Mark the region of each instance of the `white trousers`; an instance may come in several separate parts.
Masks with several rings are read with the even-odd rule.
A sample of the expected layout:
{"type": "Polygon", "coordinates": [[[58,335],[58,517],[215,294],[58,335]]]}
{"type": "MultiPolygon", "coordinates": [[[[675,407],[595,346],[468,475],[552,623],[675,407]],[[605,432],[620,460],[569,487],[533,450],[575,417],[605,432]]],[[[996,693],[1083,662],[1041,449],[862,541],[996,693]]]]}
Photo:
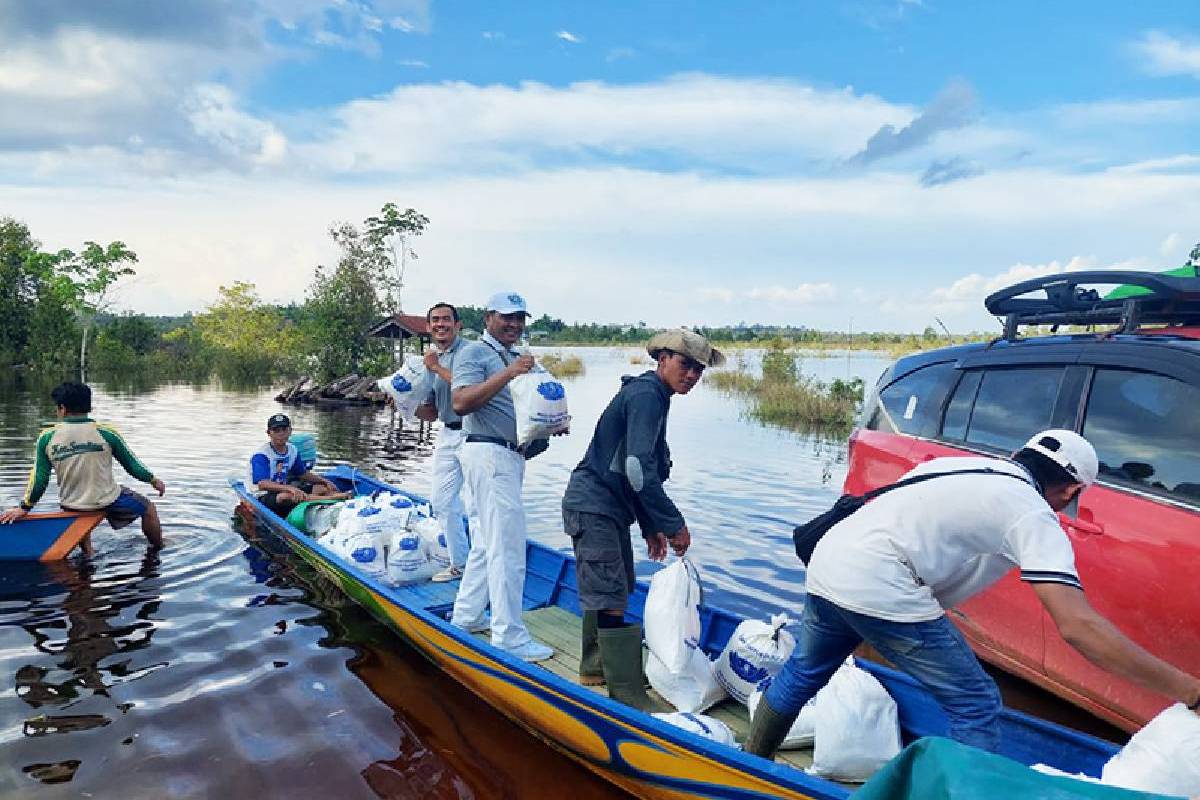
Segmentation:
{"type": "Polygon", "coordinates": [[[447,544],[451,563],[460,568],[465,566],[469,545],[463,518],[468,506],[464,496],[464,476],[460,458],[465,435],[462,431],[442,427],[432,458],[431,473],[431,502],[447,544]]]}
{"type": "Polygon", "coordinates": [[[487,443],[465,443],[461,450],[460,462],[479,524],[472,533],[469,555],[454,606],[452,622],[465,627],[482,621],[486,605],[491,604],[491,643],[499,648],[516,648],[532,639],[521,619],[523,591],[526,571],[526,523],[521,494],[525,462],[521,455],[498,445],[487,443]]]}

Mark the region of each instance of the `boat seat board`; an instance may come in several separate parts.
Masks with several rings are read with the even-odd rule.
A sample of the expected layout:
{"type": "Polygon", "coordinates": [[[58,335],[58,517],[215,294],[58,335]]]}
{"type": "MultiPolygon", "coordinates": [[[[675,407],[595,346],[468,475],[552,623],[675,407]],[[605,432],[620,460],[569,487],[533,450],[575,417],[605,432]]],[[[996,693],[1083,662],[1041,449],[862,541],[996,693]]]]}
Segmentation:
{"type": "MultiPolygon", "coordinates": [[[[578,684],[581,652],[581,618],[564,608],[557,606],[547,607],[526,611],[521,617],[534,638],[554,648],[554,656],[547,661],[539,662],[540,666],[569,681],[578,684]]],[[[739,743],[745,739],[749,726],[748,712],[744,705],[732,698],[727,698],[704,713],[721,721],[732,730],[739,743]]],[[[812,764],[812,749],[779,751],[776,760],[803,769],[812,764]]],[[[600,694],[606,691],[603,686],[588,687],[600,694]]],[[[484,632],[475,635],[486,642],[490,633],[484,632]]],[[[651,689],[649,693],[665,705],[670,706],[651,689]]],[[[643,647],[644,658],[649,652],[643,647]]]]}

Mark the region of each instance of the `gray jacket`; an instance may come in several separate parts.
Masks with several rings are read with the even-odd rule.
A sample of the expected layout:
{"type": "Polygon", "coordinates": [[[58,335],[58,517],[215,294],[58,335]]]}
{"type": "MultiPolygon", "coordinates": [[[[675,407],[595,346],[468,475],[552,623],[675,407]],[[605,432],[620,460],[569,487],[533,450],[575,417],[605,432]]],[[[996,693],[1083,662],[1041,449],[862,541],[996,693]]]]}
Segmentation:
{"type": "Polygon", "coordinates": [[[671,537],[684,527],[684,519],[664,490],[663,483],[668,480],[671,464],[665,433],[672,392],[658,377],[654,370],[638,376],[623,376],[621,388],[602,414],[584,457],[572,473],[563,501],[564,509],[605,515],[626,526],[637,521],[645,538],[661,532],[671,537]]]}

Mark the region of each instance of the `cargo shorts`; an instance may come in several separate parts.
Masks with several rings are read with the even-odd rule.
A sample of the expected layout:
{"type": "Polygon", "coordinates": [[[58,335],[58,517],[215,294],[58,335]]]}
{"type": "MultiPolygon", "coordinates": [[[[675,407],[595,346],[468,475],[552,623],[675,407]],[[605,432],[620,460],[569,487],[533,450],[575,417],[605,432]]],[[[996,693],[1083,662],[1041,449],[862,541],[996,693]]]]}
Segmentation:
{"type": "Polygon", "coordinates": [[[604,515],[563,509],[564,530],[571,537],[576,561],[577,588],[580,607],[584,612],[626,608],[629,595],[635,585],[634,560],[629,528],[604,515]]]}

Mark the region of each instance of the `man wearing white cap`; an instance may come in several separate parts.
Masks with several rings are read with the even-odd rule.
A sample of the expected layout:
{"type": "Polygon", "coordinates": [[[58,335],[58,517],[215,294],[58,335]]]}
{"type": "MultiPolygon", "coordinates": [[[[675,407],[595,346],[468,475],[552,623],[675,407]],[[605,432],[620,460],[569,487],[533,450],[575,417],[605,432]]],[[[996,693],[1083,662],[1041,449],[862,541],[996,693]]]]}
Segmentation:
{"type": "Polygon", "coordinates": [[[585,685],[607,684],[611,698],[643,710],[656,710],[646,692],[642,664],[642,627],[624,621],[628,597],[636,582],[629,526],[637,520],[651,560],[663,560],[669,544],[677,555],[684,555],[690,544],[690,533],[684,519],[662,487],[670,471],[670,456],[664,433],[672,396],[686,394],[696,385],[706,367],[722,365],[724,358],[702,335],[679,328],[654,335],[647,344],[647,351],[657,362],[656,368],[636,377],[624,376],[621,388],[600,417],[588,449],[571,476],[562,504],[565,531],[571,537],[576,559],[578,597],[583,614],[580,680],[585,685]]]}
{"type": "Polygon", "coordinates": [[[488,628],[485,607],[491,606],[491,644],[526,661],[541,661],[553,656],[553,649],[533,639],[521,619],[526,564],[526,522],[521,496],[525,459],[517,444],[516,415],[508,382],[533,368],[533,358],[513,350],[524,332],[527,314],[525,300],[515,292],[502,292],[489,298],[484,319],[485,330],[480,340],[464,346],[454,364],[451,381],[453,410],[463,418],[464,441],[460,457],[464,476],[479,522],[479,531],[472,531],[472,542],[453,611],[452,624],[475,632],[488,628]]]}
{"type": "Polygon", "coordinates": [[[918,466],[904,477],[938,476],[882,494],[831,528],[815,547],[806,575],[807,595],[794,654],[757,706],[744,750],[767,757],[775,752],[798,714],[860,642],[869,642],[879,653],[923,684],[948,716],[950,738],[994,752],[1000,741],[998,719],[1001,703],[997,688],[944,612],[982,590],[1016,566],[1036,594],[1065,640],[1097,666],[1200,709],[1200,681],[1154,656],[1123,635],[1087,603],[1075,566],[1072,546],[1055,515],[1097,478],[1098,460],[1091,443],[1069,430],[1046,430],[1034,436],[1008,460],[979,457],[940,457],[918,466]]]}

